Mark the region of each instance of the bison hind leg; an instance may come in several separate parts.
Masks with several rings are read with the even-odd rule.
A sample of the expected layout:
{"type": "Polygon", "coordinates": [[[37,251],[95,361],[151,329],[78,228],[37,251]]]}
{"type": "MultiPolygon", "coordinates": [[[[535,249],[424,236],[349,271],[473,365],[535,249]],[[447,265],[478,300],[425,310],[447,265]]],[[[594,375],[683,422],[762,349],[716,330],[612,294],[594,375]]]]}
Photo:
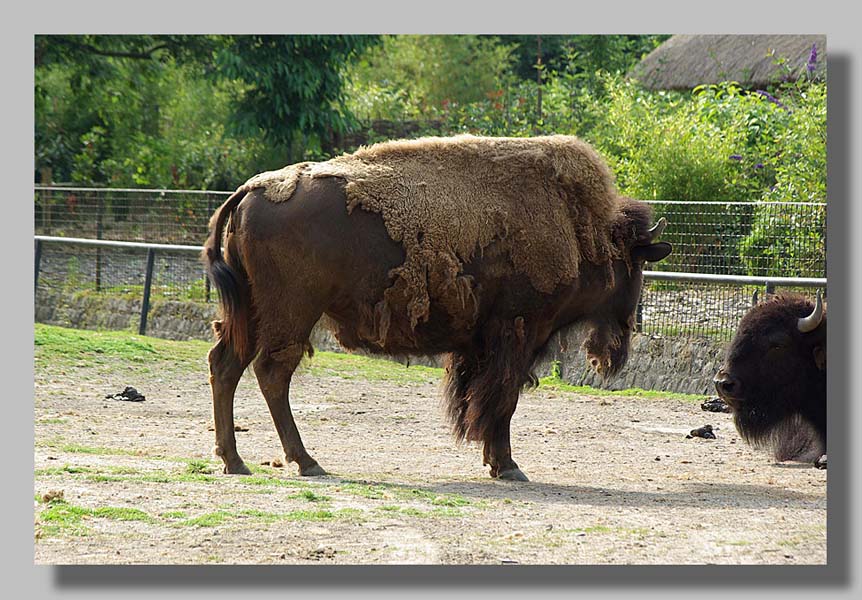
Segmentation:
{"type": "Polygon", "coordinates": [[[224,461],[224,472],[228,474],[252,474],[244,463],[237,451],[234,429],[234,416],[233,411],[235,391],[248,362],[241,361],[231,347],[220,338],[208,355],[213,403],[215,442],[214,453],[224,461]]]}
{"type": "Polygon", "coordinates": [[[451,353],[445,356],[444,365],[443,396],[445,403],[446,413],[452,427],[454,436],[458,442],[467,441],[470,430],[466,419],[469,404],[467,397],[470,383],[475,373],[477,366],[470,356],[458,353],[451,353]]]}

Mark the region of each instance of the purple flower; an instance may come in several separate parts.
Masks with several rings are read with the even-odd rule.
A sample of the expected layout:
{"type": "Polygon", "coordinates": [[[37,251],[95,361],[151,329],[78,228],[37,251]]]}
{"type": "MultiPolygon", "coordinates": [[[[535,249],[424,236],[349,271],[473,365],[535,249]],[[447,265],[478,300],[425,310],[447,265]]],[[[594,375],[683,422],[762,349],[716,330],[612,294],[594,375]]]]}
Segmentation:
{"type": "Polygon", "coordinates": [[[740,161],[744,158],[740,155],[736,154],[729,156],[729,159],[734,160],[740,161]]]}
{"type": "Polygon", "coordinates": [[[816,67],[817,61],[817,55],[816,44],[812,44],[810,55],[807,64],[807,71],[810,76],[813,73],[816,67]]]}
{"type": "Polygon", "coordinates": [[[754,169],[761,169],[765,166],[761,163],[757,163],[754,167],[754,169]]]}
{"type": "Polygon", "coordinates": [[[756,90],[755,92],[781,108],[786,108],[784,104],[778,100],[778,99],[768,92],[764,90],[756,90]]]}

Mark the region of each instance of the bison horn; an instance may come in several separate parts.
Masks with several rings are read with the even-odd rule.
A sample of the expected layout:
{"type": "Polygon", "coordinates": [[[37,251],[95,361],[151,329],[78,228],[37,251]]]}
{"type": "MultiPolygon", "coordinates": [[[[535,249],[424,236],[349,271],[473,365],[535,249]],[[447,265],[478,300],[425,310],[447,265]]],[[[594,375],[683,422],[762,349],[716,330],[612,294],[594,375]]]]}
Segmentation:
{"type": "Polygon", "coordinates": [[[651,229],[647,230],[650,235],[650,241],[657,239],[662,234],[665,229],[667,225],[667,220],[662,216],[651,229]]]}
{"type": "Polygon", "coordinates": [[[819,289],[816,296],[816,301],[815,306],[811,314],[805,317],[798,319],[797,325],[800,332],[805,333],[811,332],[819,326],[822,320],[823,314],[823,309],[821,295],[819,289]]]}

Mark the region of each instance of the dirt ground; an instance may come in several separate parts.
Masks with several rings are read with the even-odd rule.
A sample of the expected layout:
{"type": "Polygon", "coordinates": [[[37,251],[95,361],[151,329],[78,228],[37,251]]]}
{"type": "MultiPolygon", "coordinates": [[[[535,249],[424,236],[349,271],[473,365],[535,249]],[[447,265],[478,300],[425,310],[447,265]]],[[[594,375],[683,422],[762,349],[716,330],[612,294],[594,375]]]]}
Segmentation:
{"type": "Polygon", "coordinates": [[[766,452],[751,449],[740,440],[728,414],[705,412],[693,401],[580,395],[541,388],[523,395],[512,424],[513,457],[532,481],[525,483],[493,481],[481,463],[481,450],[473,445],[457,446],[452,440],[439,403],[437,383],[394,383],[306,373],[296,375],[292,389],[294,413],[308,450],[331,475],[301,479],[293,464],[280,468],[261,464],[281,457],[280,445],[265,404],[250,373],[243,377],[235,406],[239,452],[256,473],[249,477],[223,475],[213,455],[212,409],[205,366],[197,372],[145,371],[108,373],[87,366],[66,371],[37,367],[35,386],[35,563],[40,564],[284,564],[444,563],[449,564],[822,564],[826,562],[826,472],[798,463],[775,464],[766,452]],[[123,402],[104,398],[131,384],[146,396],[145,402],[123,402]],[[708,423],[714,427],[717,439],[685,439],[688,431],[708,423]]]}

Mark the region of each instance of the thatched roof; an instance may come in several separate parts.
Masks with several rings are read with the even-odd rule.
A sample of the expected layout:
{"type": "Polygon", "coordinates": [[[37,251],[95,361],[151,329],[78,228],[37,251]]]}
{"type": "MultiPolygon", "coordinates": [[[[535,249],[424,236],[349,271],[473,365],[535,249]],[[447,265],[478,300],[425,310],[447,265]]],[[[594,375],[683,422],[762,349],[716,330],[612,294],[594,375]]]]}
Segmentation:
{"type": "Polygon", "coordinates": [[[711,84],[727,81],[736,81],[746,88],[762,87],[782,80],[795,80],[807,73],[812,46],[816,44],[816,62],[813,73],[815,78],[822,79],[826,71],[826,35],[674,35],[644,58],[629,74],[648,89],[691,89],[702,84],[711,84]]]}

